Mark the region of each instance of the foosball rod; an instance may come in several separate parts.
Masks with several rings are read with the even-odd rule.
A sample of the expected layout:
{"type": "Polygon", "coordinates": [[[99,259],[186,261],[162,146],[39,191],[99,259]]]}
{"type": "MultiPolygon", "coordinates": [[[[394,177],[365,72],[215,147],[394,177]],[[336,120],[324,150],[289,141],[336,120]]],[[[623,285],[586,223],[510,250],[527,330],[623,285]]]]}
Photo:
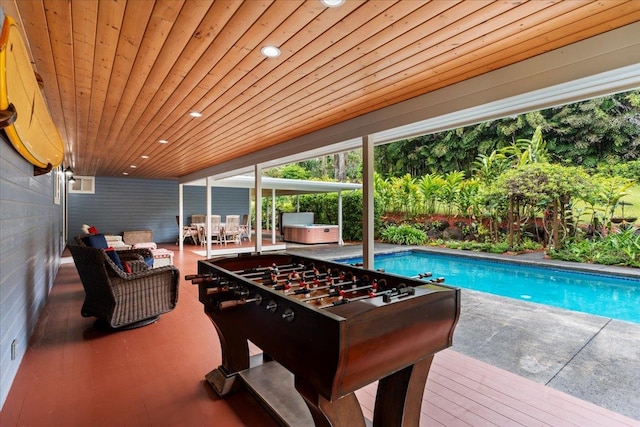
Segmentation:
{"type": "Polygon", "coordinates": [[[349,285],[355,285],[358,283],[355,281],[346,281],[344,282],[340,282],[325,286],[317,287],[307,287],[308,283],[302,282],[298,284],[299,288],[289,292],[285,288],[286,284],[282,285],[275,284],[273,287],[274,290],[285,290],[285,295],[292,294],[298,294],[307,293],[301,291],[306,291],[308,292],[326,289],[333,287],[341,287],[349,285]]]}
{"type": "Polygon", "coordinates": [[[232,300],[220,301],[217,305],[217,310],[223,310],[238,306],[247,304],[252,302],[261,303],[263,297],[259,296],[254,297],[249,299],[244,298],[232,300]]]}
{"type": "MultiPolygon", "coordinates": [[[[301,278],[303,280],[292,279],[297,282],[300,287],[312,285],[316,283],[315,281],[308,282],[301,278]]],[[[269,285],[269,283],[265,283],[265,281],[271,281],[270,285],[277,286],[279,282],[283,281],[290,280],[290,279],[281,279],[283,280],[277,279],[274,283],[272,279],[263,279],[266,280],[261,283],[264,285],[269,285]]],[[[335,282],[331,285],[329,285],[318,287],[314,287],[314,289],[318,289],[327,288],[331,286],[336,286],[342,284],[339,282],[335,282]]],[[[329,278],[324,278],[320,279],[316,279],[318,283],[324,283],[329,281],[329,278]]],[[[339,278],[332,277],[334,280],[339,278]]],[[[346,284],[347,282],[341,282],[346,284]]],[[[348,282],[350,283],[353,281],[348,282]]]]}
{"type": "MultiPolygon", "coordinates": [[[[304,266],[298,266],[300,267],[285,268],[277,270],[276,276],[283,276],[291,273],[298,270],[300,268],[304,268],[304,266]]],[[[265,275],[270,270],[265,270],[260,272],[248,273],[245,274],[239,273],[238,274],[246,278],[258,278],[265,275]]],[[[305,273],[315,271],[313,270],[303,270],[299,273],[305,273]]]]}
{"type": "MultiPolygon", "coordinates": [[[[305,282],[299,282],[298,284],[299,288],[294,291],[310,290],[308,291],[315,290],[319,290],[326,289],[332,287],[344,286],[345,285],[353,284],[356,282],[351,281],[347,282],[343,282],[336,284],[320,287],[313,288],[309,288],[305,282]]],[[[271,285],[273,290],[282,290],[286,291],[291,289],[292,284],[284,282],[280,284],[276,283],[271,285]],[[287,284],[289,286],[287,289],[287,284]]],[[[304,292],[295,292],[299,294],[304,292]]],[[[289,292],[293,294],[293,291],[289,292]]]]}
{"type": "Polygon", "coordinates": [[[259,267],[248,269],[238,270],[232,271],[233,273],[238,274],[243,274],[241,273],[249,274],[253,274],[270,270],[274,269],[290,267],[299,265],[300,264],[296,264],[290,263],[292,264],[284,264],[280,266],[274,264],[270,266],[264,267],[259,267]]]}
{"type": "MultiPolygon", "coordinates": [[[[299,301],[305,302],[323,298],[325,297],[338,296],[342,296],[349,292],[355,292],[367,289],[373,289],[373,285],[369,285],[365,286],[362,286],[354,288],[342,289],[338,289],[334,291],[327,294],[319,295],[302,299],[299,301]]],[[[308,291],[314,290],[318,290],[316,289],[312,289],[308,291]]]]}
{"type": "MultiPolygon", "coordinates": [[[[338,282],[334,282],[330,285],[318,286],[313,286],[314,282],[307,282],[303,282],[299,282],[300,289],[305,288],[311,291],[315,291],[327,289],[332,288],[342,287],[343,286],[356,284],[357,282],[352,281],[338,282]]],[[[328,282],[328,279],[319,279],[318,281],[319,283],[328,282]]]]}
{"type": "Polygon", "coordinates": [[[386,295],[392,293],[396,289],[391,289],[393,290],[388,290],[377,293],[370,293],[358,297],[348,298],[343,298],[337,301],[318,307],[319,309],[323,309],[340,305],[361,300],[374,298],[386,295]]]}
{"type": "Polygon", "coordinates": [[[370,292],[366,295],[361,296],[352,298],[343,298],[339,300],[329,304],[318,307],[322,309],[360,300],[379,297],[380,296],[384,297],[384,303],[390,303],[392,298],[401,298],[410,296],[415,294],[415,287],[406,287],[404,288],[395,288],[388,290],[375,293],[370,292]]]}

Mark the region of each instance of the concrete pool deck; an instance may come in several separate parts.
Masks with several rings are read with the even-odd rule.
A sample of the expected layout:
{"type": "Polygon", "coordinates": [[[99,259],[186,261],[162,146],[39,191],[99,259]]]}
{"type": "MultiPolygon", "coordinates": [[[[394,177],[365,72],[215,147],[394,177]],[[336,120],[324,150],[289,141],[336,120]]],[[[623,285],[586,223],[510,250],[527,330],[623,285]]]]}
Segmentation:
{"type": "MultiPolygon", "coordinates": [[[[462,311],[454,336],[453,350],[632,418],[640,421],[640,324],[611,319],[469,290],[462,288],[462,311]]],[[[462,255],[482,258],[519,261],[526,264],[562,267],[637,278],[640,287],[640,269],[571,263],[544,259],[540,253],[511,256],[466,252],[462,255]]],[[[288,246],[286,252],[325,259],[362,255],[362,245],[318,245],[314,246],[288,246]]],[[[461,251],[432,248],[398,246],[385,244],[375,244],[375,253],[382,253],[413,249],[461,255],[461,251]]]]}

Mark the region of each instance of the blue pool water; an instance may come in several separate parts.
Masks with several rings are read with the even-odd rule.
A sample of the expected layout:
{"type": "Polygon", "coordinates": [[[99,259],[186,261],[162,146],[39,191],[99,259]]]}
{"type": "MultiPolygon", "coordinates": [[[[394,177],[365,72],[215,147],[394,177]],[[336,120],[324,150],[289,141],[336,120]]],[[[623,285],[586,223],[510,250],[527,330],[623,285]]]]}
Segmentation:
{"type": "MultiPolygon", "coordinates": [[[[416,251],[409,251],[375,256],[374,266],[387,272],[410,277],[430,271],[434,277],[445,277],[445,284],[498,295],[631,322],[640,323],[640,280],[635,278],[617,277],[522,265],[503,262],[442,255],[416,251]]],[[[362,257],[335,260],[347,264],[362,262],[362,257]]]]}

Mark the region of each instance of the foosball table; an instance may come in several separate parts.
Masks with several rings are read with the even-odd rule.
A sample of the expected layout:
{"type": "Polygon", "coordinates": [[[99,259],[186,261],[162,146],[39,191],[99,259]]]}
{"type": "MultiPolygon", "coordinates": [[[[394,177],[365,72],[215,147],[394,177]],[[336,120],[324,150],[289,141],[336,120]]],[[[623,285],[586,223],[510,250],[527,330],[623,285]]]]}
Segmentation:
{"type": "Polygon", "coordinates": [[[441,284],[442,279],[408,278],[333,262],[286,254],[272,254],[203,260],[198,262],[198,274],[184,277],[199,286],[199,298],[218,333],[222,351],[222,364],[205,377],[219,396],[225,396],[242,387],[248,389],[282,426],[364,426],[371,423],[364,417],[354,391],[378,380],[373,426],[419,426],[421,401],[434,353],[451,346],[454,329],[460,315],[460,290],[441,284]],[[250,357],[248,340],[264,351],[263,355],[250,357]]]}

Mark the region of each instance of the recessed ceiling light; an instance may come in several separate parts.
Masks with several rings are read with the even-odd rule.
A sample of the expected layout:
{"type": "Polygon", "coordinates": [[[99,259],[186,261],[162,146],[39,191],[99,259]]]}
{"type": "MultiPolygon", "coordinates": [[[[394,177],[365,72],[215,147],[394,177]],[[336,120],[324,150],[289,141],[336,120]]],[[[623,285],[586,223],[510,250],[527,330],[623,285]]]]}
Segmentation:
{"type": "Polygon", "coordinates": [[[264,56],[271,58],[278,57],[281,53],[280,49],[274,46],[269,45],[267,46],[262,47],[261,52],[264,56]]]}
{"type": "Polygon", "coordinates": [[[202,116],[202,113],[195,111],[193,111],[189,113],[192,117],[197,118],[198,118],[202,116]]]}
{"type": "Polygon", "coordinates": [[[135,165],[130,165],[130,168],[134,169],[138,167],[135,165]]]}
{"type": "Polygon", "coordinates": [[[158,141],[160,142],[158,143],[164,144],[168,143],[168,141],[163,139],[158,141]]]}
{"type": "Polygon", "coordinates": [[[344,4],[345,0],[321,0],[321,3],[327,7],[328,7],[332,8],[342,6],[340,5],[344,4]]]}
{"type": "Polygon", "coordinates": [[[148,155],[142,155],[141,158],[146,159],[150,158],[149,157],[148,155]]]}

